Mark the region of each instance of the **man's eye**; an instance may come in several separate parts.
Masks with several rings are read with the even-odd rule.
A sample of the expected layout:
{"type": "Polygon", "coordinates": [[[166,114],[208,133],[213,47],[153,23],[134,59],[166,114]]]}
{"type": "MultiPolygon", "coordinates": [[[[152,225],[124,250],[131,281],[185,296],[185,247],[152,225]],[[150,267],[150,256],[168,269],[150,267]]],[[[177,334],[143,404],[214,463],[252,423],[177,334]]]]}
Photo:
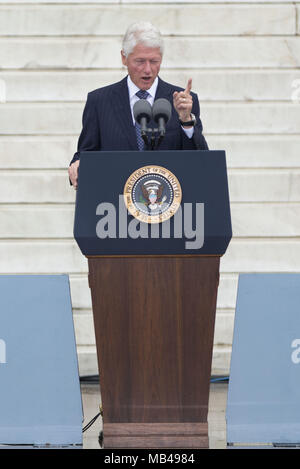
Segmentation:
{"type": "MultiPolygon", "coordinates": [[[[142,59],[136,59],[135,63],[138,65],[144,65],[146,62],[146,60],[142,59]]],[[[151,60],[149,61],[151,65],[157,65],[159,64],[159,60],[151,60]]]]}

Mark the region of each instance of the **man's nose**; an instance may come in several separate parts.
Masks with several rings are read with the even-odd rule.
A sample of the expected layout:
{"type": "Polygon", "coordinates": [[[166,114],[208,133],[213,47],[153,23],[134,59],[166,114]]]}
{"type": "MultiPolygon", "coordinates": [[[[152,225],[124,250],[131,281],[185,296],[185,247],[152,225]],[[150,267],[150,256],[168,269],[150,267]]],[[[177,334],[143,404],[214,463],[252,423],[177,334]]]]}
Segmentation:
{"type": "Polygon", "coordinates": [[[151,66],[150,61],[146,61],[145,63],[144,72],[149,73],[150,75],[151,71],[151,66]]]}

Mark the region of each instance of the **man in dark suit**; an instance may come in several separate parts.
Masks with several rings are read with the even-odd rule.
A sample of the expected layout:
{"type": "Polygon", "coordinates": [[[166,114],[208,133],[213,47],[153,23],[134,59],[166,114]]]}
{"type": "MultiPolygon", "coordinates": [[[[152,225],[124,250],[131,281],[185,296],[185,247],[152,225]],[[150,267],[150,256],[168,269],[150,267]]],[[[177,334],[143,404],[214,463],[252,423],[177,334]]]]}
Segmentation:
{"type": "Polygon", "coordinates": [[[202,133],[202,124],[200,118],[200,111],[198,98],[196,94],[191,92],[192,81],[190,78],[185,89],[166,83],[158,77],[163,53],[163,42],[159,31],[150,23],[140,22],[129,27],[124,37],[121,55],[123,65],[127,66],[128,76],[119,82],[90,92],[88,96],[83,115],[83,126],[78,143],[78,148],[69,166],[69,178],[75,189],[77,182],[80,152],[102,150],[112,151],[123,150],[143,150],[143,143],[140,136],[140,128],[135,122],[133,114],[133,106],[140,98],[147,99],[152,106],[155,99],[162,98],[169,100],[172,105],[172,115],[166,127],[166,134],[158,149],[163,150],[207,150],[208,146],[202,133]]]}

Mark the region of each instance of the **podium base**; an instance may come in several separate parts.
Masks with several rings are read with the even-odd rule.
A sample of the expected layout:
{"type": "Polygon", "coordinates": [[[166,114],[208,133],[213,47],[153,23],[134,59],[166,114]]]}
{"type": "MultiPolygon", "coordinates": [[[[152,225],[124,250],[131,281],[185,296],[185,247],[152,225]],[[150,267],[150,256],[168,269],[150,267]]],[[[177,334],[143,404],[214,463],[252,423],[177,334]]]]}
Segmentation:
{"type": "Polygon", "coordinates": [[[104,424],[104,449],[115,448],[178,448],[185,449],[209,448],[208,431],[208,423],[185,423],[179,422],[177,423],[115,423],[104,424]]]}

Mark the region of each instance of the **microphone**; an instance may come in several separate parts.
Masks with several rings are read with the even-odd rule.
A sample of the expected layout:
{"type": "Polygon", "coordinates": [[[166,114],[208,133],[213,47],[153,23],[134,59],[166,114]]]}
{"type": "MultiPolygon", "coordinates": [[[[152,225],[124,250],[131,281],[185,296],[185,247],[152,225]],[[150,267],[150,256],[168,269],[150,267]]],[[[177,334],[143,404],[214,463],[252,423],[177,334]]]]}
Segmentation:
{"type": "Polygon", "coordinates": [[[155,101],[153,105],[152,111],[153,119],[158,125],[158,130],[160,134],[160,140],[164,137],[166,129],[165,130],[166,125],[170,118],[172,113],[172,107],[170,103],[167,99],[163,98],[160,98],[155,101]]]}
{"type": "Polygon", "coordinates": [[[147,139],[146,133],[147,131],[147,124],[151,121],[152,113],[152,109],[150,104],[147,100],[143,99],[139,99],[134,105],[133,108],[133,112],[135,120],[141,127],[141,135],[146,144],[148,144],[147,139]]]}

